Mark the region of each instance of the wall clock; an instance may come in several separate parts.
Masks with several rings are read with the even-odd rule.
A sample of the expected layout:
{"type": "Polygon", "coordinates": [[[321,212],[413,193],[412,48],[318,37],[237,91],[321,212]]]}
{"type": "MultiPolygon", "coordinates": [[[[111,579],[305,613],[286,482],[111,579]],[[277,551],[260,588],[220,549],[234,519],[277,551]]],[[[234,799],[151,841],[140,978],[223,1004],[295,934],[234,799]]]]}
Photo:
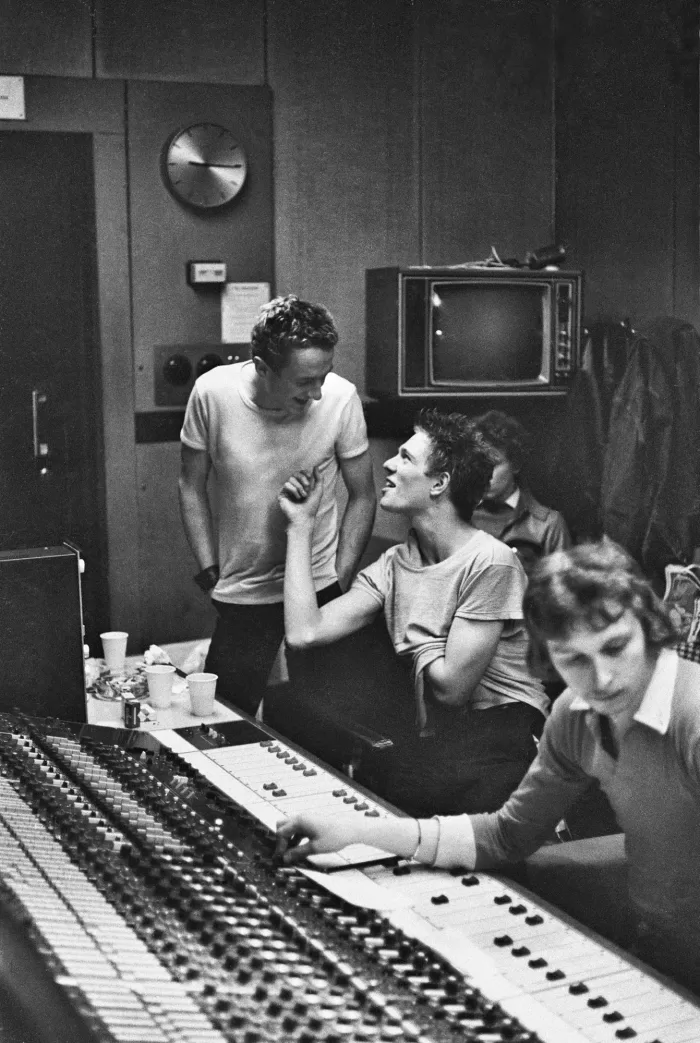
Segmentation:
{"type": "Polygon", "coordinates": [[[245,152],[234,134],[225,127],[215,123],[205,122],[191,125],[173,134],[165,143],[162,158],[162,172],[167,187],[178,201],[197,210],[210,211],[228,205],[240,192],[245,182],[247,171],[247,161],[245,152]]]}

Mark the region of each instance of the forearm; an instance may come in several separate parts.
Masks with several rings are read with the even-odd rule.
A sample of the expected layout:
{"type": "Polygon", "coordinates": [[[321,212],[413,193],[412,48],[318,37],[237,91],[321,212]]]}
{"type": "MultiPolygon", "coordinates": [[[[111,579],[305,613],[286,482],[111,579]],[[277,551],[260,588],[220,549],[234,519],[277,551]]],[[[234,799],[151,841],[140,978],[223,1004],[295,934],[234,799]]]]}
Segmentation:
{"type": "Polygon", "coordinates": [[[195,489],[181,484],[179,492],[180,502],[180,511],[184,530],[189,545],[200,569],[204,569],[218,562],[218,553],[214,536],[214,526],[208,497],[195,489]]]}
{"type": "Polygon", "coordinates": [[[289,525],[287,532],[287,543],[284,588],[284,614],[286,638],[291,647],[302,648],[313,644],[322,617],[317,602],[312,569],[312,554],[311,549],[314,518],[289,525]]]}
{"type": "Polygon", "coordinates": [[[368,819],[360,818],[302,813],[278,825],[276,856],[286,863],[300,862],[311,855],[333,852],[358,843],[365,844],[406,859],[413,859],[430,866],[471,868],[475,861],[474,835],[468,815],[416,819],[405,817],[368,819]]]}
{"type": "Polygon", "coordinates": [[[409,817],[403,818],[385,818],[365,819],[357,823],[358,827],[358,837],[356,842],[361,842],[381,849],[404,858],[412,858],[417,850],[419,838],[423,832],[424,820],[420,822],[420,834],[418,820],[409,817]]]}
{"type": "Polygon", "coordinates": [[[339,531],[339,538],[336,556],[336,570],[341,587],[345,590],[350,584],[357,570],[358,564],[368,543],[373,526],[376,508],[376,497],[350,496],[348,500],[339,531]]]}
{"type": "Polygon", "coordinates": [[[444,655],[436,659],[425,668],[425,678],[429,683],[431,692],[436,701],[444,706],[458,707],[466,705],[470,700],[479,678],[473,679],[461,672],[451,669],[446,656],[444,655]]]}
{"type": "Polygon", "coordinates": [[[567,814],[571,806],[590,786],[592,779],[584,772],[579,762],[580,757],[573,734],[568,735],[560,720],[552,723],[549,719],[540,740],[538,754],[517,788],[502,807],[495,813],[474,814],[471,818],[478,853],[477,866],[482,870],[499,864],[521,861],[538,849],[553,833],[556,826],[567,814]]]}
{"type": "MultiPolygon", "coordinates": [[[[426,650],[431,659],[425,666],[425,677],[436,700],[444,705],[458,707],[467,704],[472,698],[496,651],[503,628],[503,622],[495,620],[474,620],[456,616],[452,622],[442,655],[433,654],[426,650]]],[[[432,652],[441,652],[439,647],[432,652]]],[[[420,657],[416,665],[420,668],[420,657]]]]}

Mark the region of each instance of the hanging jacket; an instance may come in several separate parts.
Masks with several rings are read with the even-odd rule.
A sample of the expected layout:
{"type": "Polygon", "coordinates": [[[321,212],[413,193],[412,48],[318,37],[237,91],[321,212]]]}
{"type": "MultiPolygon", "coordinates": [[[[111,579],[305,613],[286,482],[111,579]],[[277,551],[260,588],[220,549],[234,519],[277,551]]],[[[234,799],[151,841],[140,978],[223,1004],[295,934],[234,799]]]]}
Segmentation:
{"type": "Polygon", "coordinates": [[[644,327],[632,342],[626,370],[613,398],[601,489],[601,503],[603,531],[626,548],[637,559],[649,575],[660,582],[665,565],[672,562],[689,563],[700,534],[700,336],[689,323],[663,316],[644,327]]]}
{"type": "Polygon", "coordinates": [[[600,321],[587,327],[581,367],[575,377],[567,398],[566,409],[556,442],[552,447],[551,484],[556,493],[554,505],[562,512],[576,542],[598,539],[602,534],[600,511],[600,495],[607,426],[613,392],[626,366],[631,331],[625,323],[600,321]]]}

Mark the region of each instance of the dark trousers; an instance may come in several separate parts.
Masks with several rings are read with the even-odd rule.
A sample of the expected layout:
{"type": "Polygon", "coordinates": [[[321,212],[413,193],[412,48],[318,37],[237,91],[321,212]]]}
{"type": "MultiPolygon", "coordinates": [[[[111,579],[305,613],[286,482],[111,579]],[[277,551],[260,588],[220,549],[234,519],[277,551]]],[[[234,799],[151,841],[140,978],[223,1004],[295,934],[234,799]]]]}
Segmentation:
{"type": "Polygon", "coordinates": [[[533,736],[540,736],[545,718],[536,708],[519,702],[487,710],[451,709],[432,703],[428,709],[434,733],[430,738],[419,738],[416,726],[416,709],[410,659],[396,656],[382,615],[373,624],[319,651],[323,656],[307,670],[302,662],[294,672],[300,682],[293,691],[266,699],[265,721],[335,767],[347,762],[353,745],[352,726],[358,724],[392,740],[392,748],[375,751],[364,745],[355,778],[375,793],[412,815],[471,813],[497,810],[517,787],[537,752],[533,736]]]}
{"type": "Polygon", "coordinates": [[[434,732],[430,737],[421,738],[416,735],[399,741],[382,788],[384,798],[413,816],[424,816],[497,811],[517,787],[528,769],[536,753],[535,737],[541,733],[545,717],[533,707],[519,702],[482,710],[439,709],[434,732]]]}
{"type": "Polygon", "coordinates": [[[669,977],[679,985],[686,988],[700,998],[700,955],[697,930],[685,931],[683,925],[679,923],[676,929],[672,930],[656,928],[644,922],[637,922],[634,927],[633,942],[629,947],[630,951],[661,973],[669,977]]]}
{"type": "MultiPolygon", "coordinates": [[[[218,675],[217,696],[255,716],[265,691],[269,674],[284,636],[284,616],[282,603],[259,605],[230,604],[212,600],[218,616],[204,668],[218,675]]],[[[313,671],[313,652],[287,657],[292,686],[297,683],[294,673],[302,664],[313,671]]],[[[317,593],[318,605],[323,605],[342,593],[337,582],[317,593]]]]}

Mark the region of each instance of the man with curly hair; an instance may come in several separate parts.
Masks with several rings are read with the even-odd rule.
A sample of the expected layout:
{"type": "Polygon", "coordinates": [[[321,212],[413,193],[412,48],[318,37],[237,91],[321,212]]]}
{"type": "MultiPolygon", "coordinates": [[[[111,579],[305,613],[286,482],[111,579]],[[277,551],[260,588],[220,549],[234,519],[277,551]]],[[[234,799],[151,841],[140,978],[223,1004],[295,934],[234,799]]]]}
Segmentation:
{"type": "Polygon", "coordinates": [[[277,499],[281,485],[296,469],[316,467],[323,476],[324,493],[313,543],[313,587],[321,603],[338,595],[350,583],[371,533],[376,501],[366,428],[361,404],[354,385],[332,372],[338,334],[331,314],[323,307],[292,295],[276,298],[264,306],[251,334],[251,360],[216,368],[198,378],[190,397],[181,434],[180,506],[185,532],[200,569],[194,581],[206,592],[210,591],[218,616],[205,668],[218,674],[217,694],[255,715],[283,637],[282,590],[286,544],[285,519],[277,499]],[[347,505],[339,524],[335,483],[340,473],[348,491],[347,505]],[[212,471],[217,494],[210,499],[208,485],[212,471]]]}
{"type": "Polygon", "coordinates": [[[323,497],[324,475],[299,473],[284,485],[279,504],[289,520],[284,591],[286,639],[291,648],[304,649],[330,646],[383,615],[391,660],[397,667],[394,677],[376,682],[381,662],[373,658],[363,691],[373,690],[372,722],[384,711],[396,749],[389,771],[378,781],[384,796],[411,813],[483,811],[496,809],[520,781],[535,753],[534,735],[541,731],[549,703],[540,684],[526,669],[527,645],[521,607],[526,577],[516,554],[499,540],[471,526],[471,512],[487,488],[493,464],[490,453],[464,416],[425,409],[418,417],[413,434],[385,464],[386,478],[379,502],[382,509],[405,516],[412,526],[407,541],[386,551],[378,560],[361,571],[347,594],[318,608],[312,584],[313,542],[323,497]],[[380,706],[387,689],[391,687],[390,706],[380,706]]]}

